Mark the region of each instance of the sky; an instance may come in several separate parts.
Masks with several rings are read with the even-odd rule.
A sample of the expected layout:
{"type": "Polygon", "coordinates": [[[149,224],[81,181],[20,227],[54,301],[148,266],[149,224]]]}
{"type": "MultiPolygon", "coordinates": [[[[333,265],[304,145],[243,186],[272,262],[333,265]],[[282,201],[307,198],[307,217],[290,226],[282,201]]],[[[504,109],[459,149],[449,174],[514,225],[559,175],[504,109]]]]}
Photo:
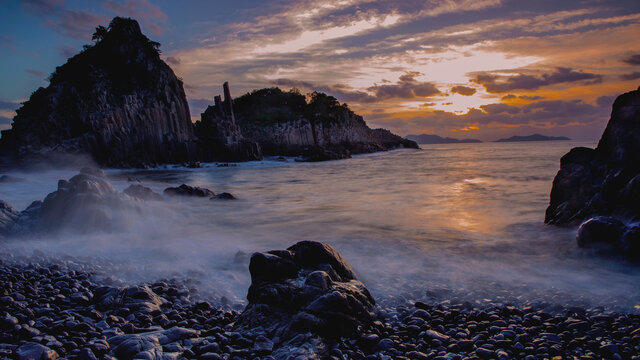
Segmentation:
{"type": "Polygon", "coordinates": [[[256,1],[166,0],[4,0],[0,2],[0,129],[9,128],[16,109],[40,86],[46,87],[49,74],[89,43],[96,26],[107,25],[113,16],[135,17],[148,37],[161,43],[162,57],[183,81],[194,122],[220,92],[222,83],[229,80],[234,97],[255,89],[274,86],[287,90],[295,87],[302,92],[321,91],[334,96],[363,117],[371,127],[385,127],[401,135],[425,133],[458,138],[475,138],[487,141],[514,135],[542,134],[591,141],[599,138],[607,122],[615,96],[640,86],[640,0],[400,0],[338,0],[334,1],[294,0],[256,1]]]}

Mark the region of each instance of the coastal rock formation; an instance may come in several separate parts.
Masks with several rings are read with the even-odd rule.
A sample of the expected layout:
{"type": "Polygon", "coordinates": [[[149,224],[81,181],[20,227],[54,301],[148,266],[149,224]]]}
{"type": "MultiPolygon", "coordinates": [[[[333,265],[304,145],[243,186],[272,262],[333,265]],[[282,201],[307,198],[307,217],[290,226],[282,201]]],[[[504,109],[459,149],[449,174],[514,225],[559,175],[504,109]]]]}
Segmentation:
{"type": "Polygon", "coordinates": [[[25,210],[21,212],[9,231],[15,235],[22,235],[56,231],[64,229],[71,229],[78,232],[101,230],[113,230],[122,228],[126,218],[126,211],[137,211],[136,204],[130,198],[115,190],[107,180],[103,172],[99,169],[83,168],[80,173],[68,180],[59,180],[58,189],[50,194],[42,201],[35,201],[25,210]]]}
{"type": "MultiPolygon", "coordinates": [[[[550,204],[546,211],[545,224],[578,224],[587,219],[597,216],[607,216],[616,218],[628,224],[632,224],[640,219],[640,164],[637,160],[640,155],[640,89],[619,96],[614,103],[610,119],[597,147],[593,149],[581,147],[575,148],[562,157],[560,169],[553,182],[550,199],[550,204]]],[[[621,231],[625,235],[631,228],[621,231]]]]}
{"type": "Polygon", "coordinates": [[[125,194],[138,199],[148,201],[159,201],[163,199],[163,198],[160,194],[156,193],[151,189],[147,187],[140,185],[136,184],[132,184],[126,189],[122,192],[125,194]]]}
{"type": "Polygon", "coordinates": [[[309,97],[309,102],[304,96],[295,91],[284,92],[278,88],[269,88],[254,91],[235,99],[233,104],[236,120],[245,138],[260,144],[264,155],[302,156],[304,160],[327,160],[347,158],[352,154],[367,153],[398,148],[419,148],[415,142],[396,136],[385,130],[373,130],[368,127],[361,116],[357,115],[344,104],[340,104],[335,98],[322,93],[314,92],[309,97]]]}
{"type": "Polygon", "coordinates": [[[321,352],[324,344],[323,339],[352,335],[361,329],[369,326],[375,318],[373,311],[375,302],[364,285],[356,279],[353,269],[336,250],[327,244],[309,241],[302,241],[285,250],[276,250],[263,253],[256,253],[251,257],[249,269],[251,274],[252,283],[247,296],[249,304],[235,323],[235,329],[243,334],[257,332],[274,342],[274,357],[278,350],[303,354],[307,352],[321,352]]]}
{"type": "Polygon", "coordinates": [[[3,131],[0,141],[0,153],[15,160],[25,160],[30,158],[58,154],[89,154],[101,165],[115,167],[141,166],[147,164],[172,163],[190,160],[195,156],[195,136],[182,83],[167,64],[160,59],[158,50],[159,44],[148,39],[141,31],[136,20],[117,17],[111,21],[108,28],[99,27],[94,35],[95,45],[86,47],[82,52],[71,58],[51,75],[49,87],[37,89],[16,113],[11,129],[3,131]]]}
{"type": "Polygon", "coordinates": [[[234,115],[231,95],[228,82],[223,83],[224,98],[224,102],[219,95],[214,98],[215,104],[207,108],[201,115],[201,120],[195,123],[195,133],[199,139],[199,159],[203,161],[237,161],[258,160],[262,159],[261,149],[257,143],[245,140],[236,124],[234,115]]]}
{"type": "Polygon", "coordinates": [[[183,184],[178,187],[170,187],[165,189],[163,193],[170,196],[184,196],[205,197],[211,197],[216,196],[214,192],[208,189],[204,188],[191,186],[186,184],[183,184]]]}

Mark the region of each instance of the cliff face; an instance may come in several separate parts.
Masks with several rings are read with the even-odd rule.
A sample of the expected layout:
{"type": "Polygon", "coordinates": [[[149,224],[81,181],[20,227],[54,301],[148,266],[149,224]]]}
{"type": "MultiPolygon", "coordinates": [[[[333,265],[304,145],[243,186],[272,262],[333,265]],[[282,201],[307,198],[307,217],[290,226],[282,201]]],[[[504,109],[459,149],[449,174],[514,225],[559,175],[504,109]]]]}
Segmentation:
{"type": "Polygon", "coordinates": [[[223,83],[224,95],[224,102],[219,95],[214,98],[215,102],[213,106],[209,106],[201,116],[201,120],[195,123],[195,132],[198,139],[199,159],[202,161],[237,161],[260,160],[262,157],[260,146],[255,142],[247,141],[241,133],[240,129],[236,124],[228,82],[223,83]]]}
{"type": "Polygon", "coordinates": [[[589,217],[597,215],[609,215],[625,219],[640,219],[640,163],[638,159],[640,155],[640,89],[619,96],[614,103],[610,120],[596,148],[575,148],[561,158],[561,167],[553,182],[550,204],[546,212],[545,222],[552,224],[576,224],[589,217]]]}
{"type": "Polygon", "coordinates": [[[18,110],[11,129],[3,132],[0,141],[0,152],[15,159],[25,159],[33,156],[66,153],[90,154],[99,164],[107,166],[138,166],[148,163],[166,163],[193,160],[195,153],[195,137],[182,82],[175,75],[168,65],[160,59],[157,48],[159,44],[151,41],[143,35],[137,22],[131,19],[114,18],[107,29],[99,27],[94,35],[97,42],[69,60],[52,74],[49,87],[36,90],[27,102],[18,110]]]}
{"type": "Polygon", "coordinates": [[[234,109],[236,113],[236,120],[246,138],[259,143],[264,153],[268,155],[306,156],[313,160],[345,158],[353,154],[381,151],[402,147],[417,148],[417,143],[403,139],[386,131],[369,129],[362,117],[352,112],[345,104],[341,104],[334,98],[321,93],[312,93],[308,101],[304,96],[296,92],[284,92],[277,88],[257,90],[234,100],[234,109]]]}

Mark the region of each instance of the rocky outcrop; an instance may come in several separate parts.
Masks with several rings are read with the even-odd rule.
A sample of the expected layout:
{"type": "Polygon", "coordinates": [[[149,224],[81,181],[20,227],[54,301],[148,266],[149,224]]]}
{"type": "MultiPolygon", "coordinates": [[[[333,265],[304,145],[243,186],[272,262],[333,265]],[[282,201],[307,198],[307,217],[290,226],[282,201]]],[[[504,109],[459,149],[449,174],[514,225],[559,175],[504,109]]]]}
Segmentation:
{"type": "Polygon", "coordinates": [[[228,82],[223,83],[224,98],[224,102],[219,95],[214,98],[215,104],[207,108],[201,115],[201,120],[195,123],[195,133],[199,140],[199,159],[203,161],[237,161],[258,160],[262,159],[262,155],[260,147],[257,143],[251,141],[247,141],[242,135],[239,128],[236,124],[233,109],[231,95],[228,82]]]}
{"type": "Polygon", "coordinates": [[[259,334],[274,342],[274,358],[279,351],[306,356],[324,351],[325,340],[353,334],[369,326],[375,319],[373,312],[375,302],[364,285],[357,280],[353,269],[336,250],[327,244],[309,241],[302,241],[285,250],[277,250],[264,253],[255,253],[251,258],[249,269],[251,274],[252,283],[247,294],[249,304],[235,323],[235,330],[244,333],[259,334]]]}
{"type": "Polygon", "coordinates": [[[101,170],[89,168],[83,168],[80,173],[68,180],[59,180],[58,189],[50,194],[42,201],[35,201],[25,210],[21,212],[9,231],[13,235],[18,235],[46,233],[67,229],[79,232],[85,232],[98,230],[111,231],[122,228],[126,220],[126,211],[138,211],[137,205],[131,198],[124,195],[113,188],[101,170]]]}
{"type": "Polygon", "coordinates": [[[373,130],[368,127],[362,117],[350,110],[346,104],[340,104],[334,97],[315,92],[309,96],[309,101],[302,95],[294,91],[284,92],[278,88],[271,88],[253,91],[234,100],[234,107],[236,120],[245,138],[259,143],[265,155],[301,156],[305,160],[315,161],[348,158],[352,154],[367,153],[404,147],[419,148],[415,142],[401,138],[381,129],[373,130]]]}
{"type": "Polygon", "coordinates": [[[126,189],[122,192],[125,194],[138,199],[148,201],[159,201],[163,199],[163,198],[160,194],[156,193],[151,189],[147,187],[140,185],[136,184],[132,184],[126,189]]]}
{"type": "Polygon", "coordinates": [[[215,196],[214,192],[208,189],[204,188],[191,186],[186,184],[183,184],[178,187],[170,187],[165,189],[163,193],[169,196],[183,196],[204,197],[208,197],[210,198],[215,196]]]}
{"type": "Polygon", "coordinates": [[[149,164],[180,162],[193,159],[195,155],[195,137],[182,82],[176,76],[168,65],[159,58],[158,44],[152,41],[142,34],[139,25],[135,20],[115,17],[107,28],[99,27],[94,35],[95,45],[86,47],[82,52],[71,58],[51,75],[49,87],[36,90],[17,112],[10,130],[3,131],[0,141],[0,153],[15,160],[22,160],[61,153],[90,154],[100,165],[116,167],[139,166],[149,164]]]}
{"type": "MultiPolygon", "coordinates": [[[[640,155],[640,89],[620,95],[614,103],[610,119],[597,147],[593,149],[581,147],[573,149],[562,157],[560,169],[553,182],[550,199],[550,204],[546,211],[545,224],[579,224],[586,220],[598,216],[605,216],[618,219],[627,224],[632,224],[640,219],[640,164],[637,160],[640,155]]],[[[632,229],[632,227],[622,230],[623,235],[632,229]]],[[[579,244],[588,244],[592,241],[580,241],[579,244]]],[[[610,241],[618,243],[618,239],[610,241]]]]}

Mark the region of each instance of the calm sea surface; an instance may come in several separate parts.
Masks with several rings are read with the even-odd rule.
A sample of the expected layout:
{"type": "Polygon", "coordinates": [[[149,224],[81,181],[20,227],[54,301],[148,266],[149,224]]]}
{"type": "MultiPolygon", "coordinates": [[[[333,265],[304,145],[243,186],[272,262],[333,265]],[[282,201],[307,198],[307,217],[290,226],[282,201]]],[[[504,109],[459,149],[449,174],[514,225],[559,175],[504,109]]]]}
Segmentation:
{"type": "MultiPolygon", "coordinates": [[[[573,301],[637,311],[640,303],[640,268],[613,256],[576,248],[575,229],[546,226],[543,221],[553,178],[558,170],[560,157],[574,146],[592,146],[596,144],[559,141],[555,142],[424,145],[422,151],[404,150],[360,156],[346,160],[317,163],[302,163],[268,160],[225,167],[208,164],[202,169],[173,168],[141,171],[107,171],[115,188],[125,189],[133,178],[159,192],[167,187],[187,183],[237,195],[239,201],[219,202],[202,199],[183,199],[143,204],[138,212],[112,215],[123,224],[116,232],[75,235],[73,231],[56,236],[8,242],[0,246],[11,251],[44,250],[51,253],[97,258],[118,263],[114,276],[129,281],[151,280],[163,276],[184,276],[198,279],[203,290],[242,302],[250,282],[247,269],[247,254],[257,251],[285,248],[302,239],[327,242],[337,248],[354,267],[361,278],[377,298],[425,296],[427,290],[434,297],[452,294],[474,301],[489,301],[488,297],[512,297],[520,300],[573,301]]],[[[0,184],[0,197],[20,210],[54,190],[58,179],[74,176],[71,171],[50,171],[42,173],[15,173],[23,182],[0,184]]]]}

